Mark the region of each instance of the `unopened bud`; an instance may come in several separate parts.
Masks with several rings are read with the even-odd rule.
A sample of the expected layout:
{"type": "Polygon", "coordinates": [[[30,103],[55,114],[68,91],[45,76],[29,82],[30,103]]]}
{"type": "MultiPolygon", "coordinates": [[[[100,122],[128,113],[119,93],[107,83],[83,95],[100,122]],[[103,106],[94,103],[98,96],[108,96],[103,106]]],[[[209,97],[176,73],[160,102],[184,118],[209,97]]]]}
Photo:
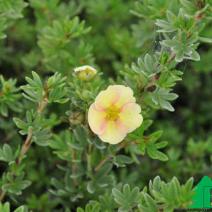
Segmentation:
{"type": "Polygon", "coordinates": [[[74,69],[74,71],[80,80],[87,81],[91,80],[95,75],[96,75],[97,71],[96,69],[88,65],[83,65],[85,66],[78,67],[74,69]]]}
{"type": "Polygon", "coordinates": [[[81,124],[84,120],[84,117],[82,113],[80,112],[72,112],[71,114],[70,112],[69,119],[70,124],[75,125],[81,124]]]}

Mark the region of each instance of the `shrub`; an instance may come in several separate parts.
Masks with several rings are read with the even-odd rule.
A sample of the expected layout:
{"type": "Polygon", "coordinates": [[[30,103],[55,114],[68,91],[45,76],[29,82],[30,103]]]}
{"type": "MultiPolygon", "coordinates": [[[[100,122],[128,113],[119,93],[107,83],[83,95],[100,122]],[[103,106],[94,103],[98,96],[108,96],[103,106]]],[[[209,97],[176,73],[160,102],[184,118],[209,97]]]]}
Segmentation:
{"type": "Polygon", "coordinates": [[[211,131],[211,51],[211,24],[212,4],[210,0],[158,0],[140,0],[136,2],[128,0],[105,1],[97,0],[27,0],[0,0],[0,71],[0,136],[2,143],[0,149],[0,156],[2,176],[0,181],[1,195],[0,211],[67,211],[87,212],[110,211],[172,211],[176,208],[187,208],[191,205],[194,192],[194,184],[204,175],[211,175],[212,136],[211,131]]]}

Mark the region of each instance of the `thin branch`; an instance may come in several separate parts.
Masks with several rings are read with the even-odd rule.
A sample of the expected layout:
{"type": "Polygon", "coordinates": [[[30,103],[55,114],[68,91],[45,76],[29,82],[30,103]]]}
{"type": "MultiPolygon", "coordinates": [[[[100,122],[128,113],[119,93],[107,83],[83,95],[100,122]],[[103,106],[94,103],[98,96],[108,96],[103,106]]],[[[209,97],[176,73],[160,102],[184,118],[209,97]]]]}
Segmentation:
{"type": "Polygon", "coordinates": [[[171,63],[175,58],[176,56],[176,54],[172,52],[168,60],[167,59],[167,64],[171,63]]]}
{"type": "MultiPolygon", "coordinates": [[[[102,166],[108,161],[111,159],[112,159],[113,155],[110,155],[108,156],[99,162],[99,164],[95,167],[94,171],[95,169],[95,172],[99,171],[102,166]]],[[[128,146],[129,145],[134,144],[138,144],[138,142],[137,141],[133,141],[131,142],[123,142],[117,147],[119,147],[118,151],[119,151],[124,148],[128,146]]]]}
{"type": "Polygon", "coordinates": [[[2,202],[5,196],[6,192],[4,191],[2,191],[0,195],[0,202],[2,202]]]}
{"type": "Polygon", "coordinates": [[[45,97],[39,104],[37,110],[38,114],[41,114],[46,106],[47,106],[48,102],[48,98],[45,97]]]}
{"type": "Polygon", "coordinates": [[[95,169],[95,172],[98,172],[101,167],[109,160],[113,157],[110,155],[108,156],[99,162],[99,164],[95,167],[94,171],[95,169]]]}
{"type": "Polygon", "coordinates": [[[17,160],[17,164],[21,164],[20,163],[22,160],[25,154],[26,154],[30,147],[32,142],[32,134],[33,136],[32,128],[29,128],[28,134],[26,139],[23,145],[22,146],[21,151],[17,160]]]}
{"type": "MultiPolygon", "coordinates": [[[[16,163],[18,166],[21,162],[24,156],[28,151],[30,147],[32,142],[33,130],[32,128],[29,128],[27,136],[25,142],[24,140],[24,144],[22,146],[18,159],[17,158],[16,163]]],[[[43,97],[45,98],[39,103],[37,110],[37,113],[40,115],[43,111],[47,105],[48,104],[48,100],[47,97],[43,97]]],[[[2,202],[6,194],[6,191],[2,191],[0,195],[0,202],[2,202]]]]}

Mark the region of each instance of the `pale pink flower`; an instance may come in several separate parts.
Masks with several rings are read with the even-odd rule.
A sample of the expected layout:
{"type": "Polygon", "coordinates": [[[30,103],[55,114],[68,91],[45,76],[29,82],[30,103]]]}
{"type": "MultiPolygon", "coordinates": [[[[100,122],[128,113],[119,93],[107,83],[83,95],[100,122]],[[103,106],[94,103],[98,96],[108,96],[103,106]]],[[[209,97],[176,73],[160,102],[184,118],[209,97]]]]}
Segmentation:
{"type": "Polygon", "coordinates": [[[121,85],[111,85],[105,90],[100,92],[97,96],[94,103],[90,107],[88,113],[88,119],[89,125],[92,131],[99,136],[102,141],[112,144],[116,144],[121,142],[125,138],[127,134],[133,131],[137,128],[142,124],[143,118],[141,114],[140,115],[141,110],[140,106],[136,103],[136,99],[134,98],[132,89],[128,87],[121,85]]]}

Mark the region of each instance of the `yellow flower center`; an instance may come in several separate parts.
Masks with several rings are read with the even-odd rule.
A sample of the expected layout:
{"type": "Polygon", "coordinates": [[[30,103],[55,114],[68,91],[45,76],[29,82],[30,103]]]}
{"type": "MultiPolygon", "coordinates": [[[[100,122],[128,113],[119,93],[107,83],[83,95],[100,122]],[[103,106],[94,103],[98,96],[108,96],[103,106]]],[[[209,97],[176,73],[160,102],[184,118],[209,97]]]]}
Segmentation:
{"type": "Polygon", "coordinates": [[[119,117],[120,109],[114,106],[110,106],[112,107],[107,108],[106,113],[106,119],[112,121],[114,121],[118,119],[119,117]]]}

